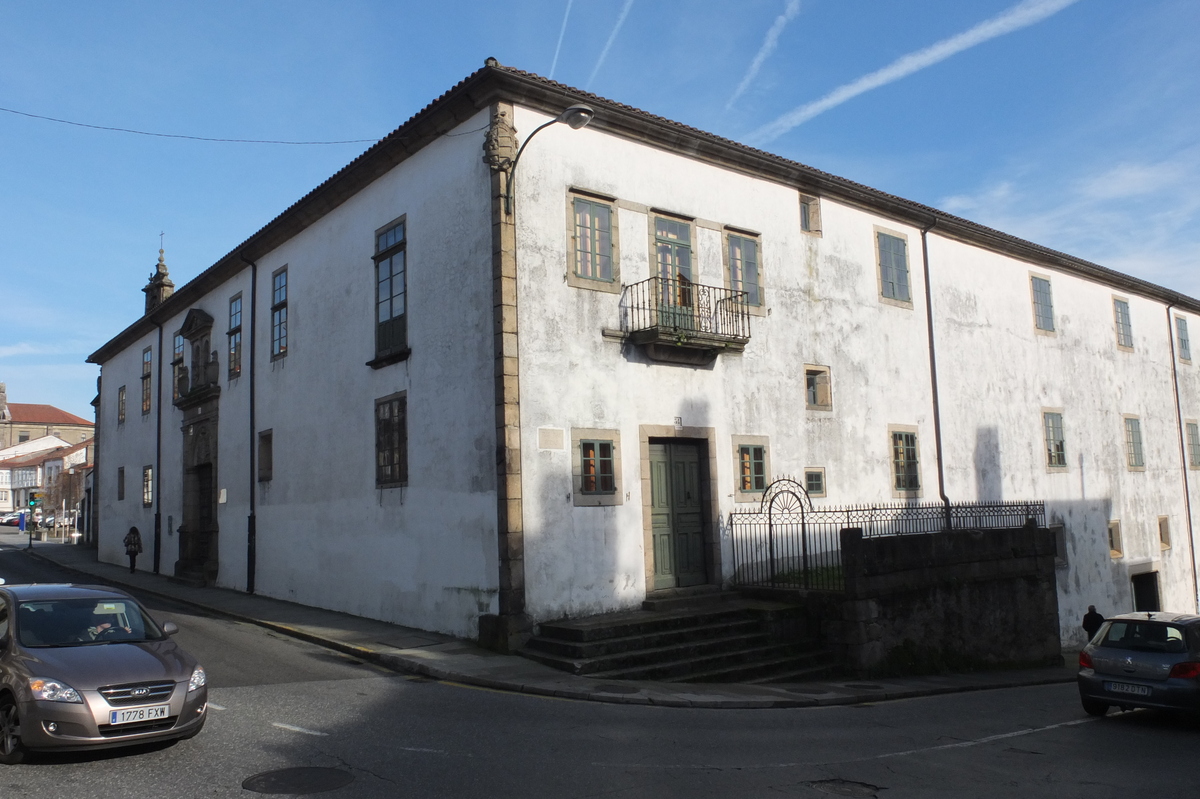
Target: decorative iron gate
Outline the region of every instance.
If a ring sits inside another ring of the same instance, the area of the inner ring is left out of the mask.
[[[935,533],[950,529],[978,529],[1019,527],[1032,521],[1039,527],[1045,526],[1045,510],[1043,502],[952,503],[901,503],[814,508],[805,488],[792,478],[783,477],[766,487],[758,510],[730,513],[734,560],[733,584],[745,587],[839,591],[844,588],[840,546],[840,530],[851,527],[862,529],[864,537]]]

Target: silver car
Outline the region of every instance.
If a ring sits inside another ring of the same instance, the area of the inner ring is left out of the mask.
[[[1137,707],[1200,712],[1200,616],[1165,612],[1138,612],[1119,615],[1107,620],[1079,656],[1080,668],[1077,679],[1083,709],[1090,715],[1103,716],[1113,705],[1125,710]]]
[[[170,621],[159,627],[138,602],[126,593],[108,587],[53,584],[0,585],[0,764],[22,763],[29,751],[103,748],[191,737],[199,733],[205,723],[207,707],[206,671],[169,637],[178,630]]]

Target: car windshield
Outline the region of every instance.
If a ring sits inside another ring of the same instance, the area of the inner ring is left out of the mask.
[[[27,647],[59,647],[155,640],[161,640],[165,635],[132,599],[101,600],[93,599],[57,599],[21,602],[18,606],[16,631],[20,645]]]
[[[1173,625],[1147,621],[1112,621],[1102,637],[1101,646],[1140,651],[1174,653],[1182,653],[1186,651],[1185,638],[1183,629]]]

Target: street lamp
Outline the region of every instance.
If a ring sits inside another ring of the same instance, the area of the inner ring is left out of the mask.
[[[590,123],[595,116],[595,112],[590,107],[582,105],[574,105],[565,109],[556,118],[545,123],[536,128],[526,139],[519,149],[509,171],[508,184],[505,199],[505,214],[512,214],[513,187],[517,165],[524,150],[536,135],[545,128],[558,123],[564,123],[574,130],[581,129]]]

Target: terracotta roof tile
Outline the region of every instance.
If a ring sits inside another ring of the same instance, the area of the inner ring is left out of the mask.
[[[8,403],[7,408],[12,421],[18,423],[51,425],[56,424],[84,425],[93,426],[93,422],[50,405],[40,404]]]

